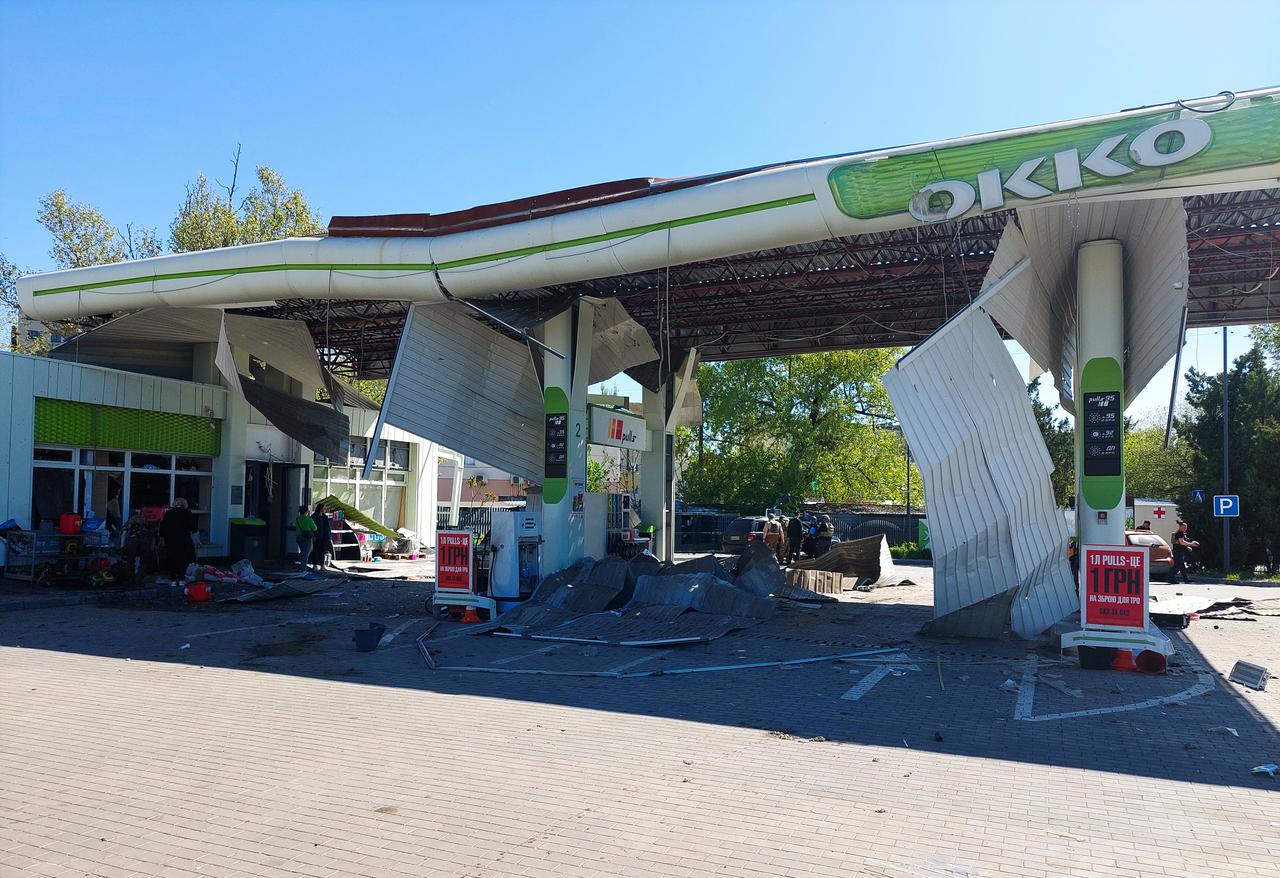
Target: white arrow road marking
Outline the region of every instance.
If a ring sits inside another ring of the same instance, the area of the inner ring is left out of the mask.
[[[884,658],[896,660],[897,664],[885,664],[873,669],[859,682],[841,696],[842,700],[857,701],[873,689],[881,680],[890,675],[901,676],[904,671],[919,672],[919,667],[914,664],[901,664],[905,661],[909,662],[908,657],[902,653]]]
[[[384,634],[379,641],[378,646],[380,648],[384,647],[391,643],[394,639],[418,621],[416,618],[405,622],[398,626],[390,632]]]

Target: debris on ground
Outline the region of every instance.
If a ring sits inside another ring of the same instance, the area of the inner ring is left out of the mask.
[[[1256,774],[1264,774],[1270,777],[1275,778],[1280,770],[1280,766],[1275,763],[1262,764],[1251,769],[1251,773]]]
[[[829,571],[842,573],[844,586],[861,591],[869,591],[876,588],[897,585],[915,584],[899,574],[895,567],[886,536],[882,535],[840,542],[834,545],[819,557],[802,561],[792,565],[791,570]]]
[[[1265,667],[1246,661],[1238,660],[1234,665],[1229,675],[1229,680],[1248,687],[1258,691],[1264,691],[1270,675]]]
[[[1239,737],[1238,731],[1234,728],[1226,726],[1218,726],[1207,729],[1211,732],[1218,732],[1226,734],[1229,734],[1234,737]]]
[[[1000,687],[1001,691],[1010,692],[1018,692],[1020,687],[1013,679],[1006,679]]]

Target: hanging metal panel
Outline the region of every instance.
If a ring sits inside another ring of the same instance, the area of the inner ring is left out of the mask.
[[[513,474],[541,484],[543,476],[543,399],[528,347],[503,335],[472,318],[467,308],[450,302],[436,305],[414,305],[409,311],[395,368],[383,404],[382,421]]]
[[[1067,535],[1065,520],[1054,501],[1050,479],[1052,465],[1032,413],[1023,382],[990,318],[978,308],[958,317],[908,355],[885,378],[885,384],[924,479],[934,551],[935,618],[966,611],[948,622],[978,636],[1010,625],[1018,635],[1031,638],[1070,613],[1076,598],[1065,552]],[[1012,605],[990,599],[1015,589]]]

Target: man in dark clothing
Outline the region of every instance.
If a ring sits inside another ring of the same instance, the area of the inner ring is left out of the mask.
[[[198,525],[195,517],[188,508],[186,499],[179,497],[174,500],[173,507],[166,512],[161,522],[159,530],[164,543],[166,555],[166,569],[170,579],[175,582],[183,581],[188,566],[197,560],[196,551],[192,536],[197,532]]]
[[[331,524],[323,503],[316,503],[312,518],[316,525],[316,531],[314,535],[314,544],[311,554],[312,563],[317,565],[322,572],[330,564],[334,553]]]
[[[1170,579],[1175,583],[1180,571],[1184,582],[1189,583],[1190,581],[1187,569],[1187,562],[1192,550],[1199,547],[1199,542],[1191,539],[1187,522],[1179,520],[1178,528],[1173,535],[1172,546],[1173,566]]]
[[[805,533],[805,527],[798,514],[789,519],[787,527],[788,549],[787,563],[794,563],[800,560],[803,541]]]

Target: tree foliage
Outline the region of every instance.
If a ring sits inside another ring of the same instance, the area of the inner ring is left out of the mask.
[[[587,461],[586,476],[587,483],[586,490],[592,493],[604,492],[607,487],[607,469],[601,461],[589,457]]]
[[[1269,364],[1261,346],[1256,346],[1236,360],[1227,377],[1229,404],[1229,491],[1240,495],[1244,514],[1231,524],[1231,555],[1234,566],[1251,569],[1262,565],[1272,575],[1280,566],[1280,468],[1275,465],[1280,456],[1280,367]],[[1202,543],[1199,551],[1201,563],[1222,564],[1221,527],[1209,503],[1192,501],[1190,494],[1197,487],[1209,494],[1222,493],[1223,409],[1222,375],[1188,371],[1187,412],[1174,420],[1179,438],[1186,446],[1186,467],[1177,496],[1180,514],[1191,524],[1195,537]]]
[[[1259,346],[1270,361],[1270,365],[1275,368],[1280,368],[1280,323],[1269,323],[1253,327],[1251,334],[1255,344]]]
[[[1127,493],[1134,498],[1172,499],[1189,489],[1185,483],[1188,471],[1188,449],[1185,442],[1173,440],[1167,450],[1164,446],[1165,426],[1150,424],[1130,429],[1127,424],[1124,436],[1124,452]]]
[[[677,433],[677,454],[681,464],[681,496],[690,503],[725,505],[742,510],[763,509],[786,497],[788,505],[819,496],[830,502],[904,502],[907,466],[901,433],[891,426],[894,415],[880,379],[903,351],[897,349],[836,352],[707,364],[699,368],[698,383],[704,402],[704,423],[699,431],[683,429]]]
[[[193,185],[188,187],[184,201],[170,227],[170,244],[173,252],[188,252],[295,237],[324,234],[325,228],[321,217],[313,211],[300,190],[290,189],[281,175],[269,167],[261,166],[256,169],[257,185],[237,202],[240,153],[238,149],[232,161],[233,169],[231,184],[223,187],[223,194],[215,193],[206,176],[201,173]]]
[[[1050,407],[1044,404],[1039,395],[1039,378],[1027,385],[1027,390],[1035,417],[1054,468],[1051,478],[1055,500],[1063,507],[1069,506],[1075,492],[1075,445],[1074,428],[1067,417],[1057,418]]]
[[[41,199],[38,220],[49,232],[54,239],[50,255],[59,269],[78,268],[158,255],[162,250],[154,229],[126,225],[123,231],[113,226],[97,208],[70,199],[64,189],[57,189]]]

